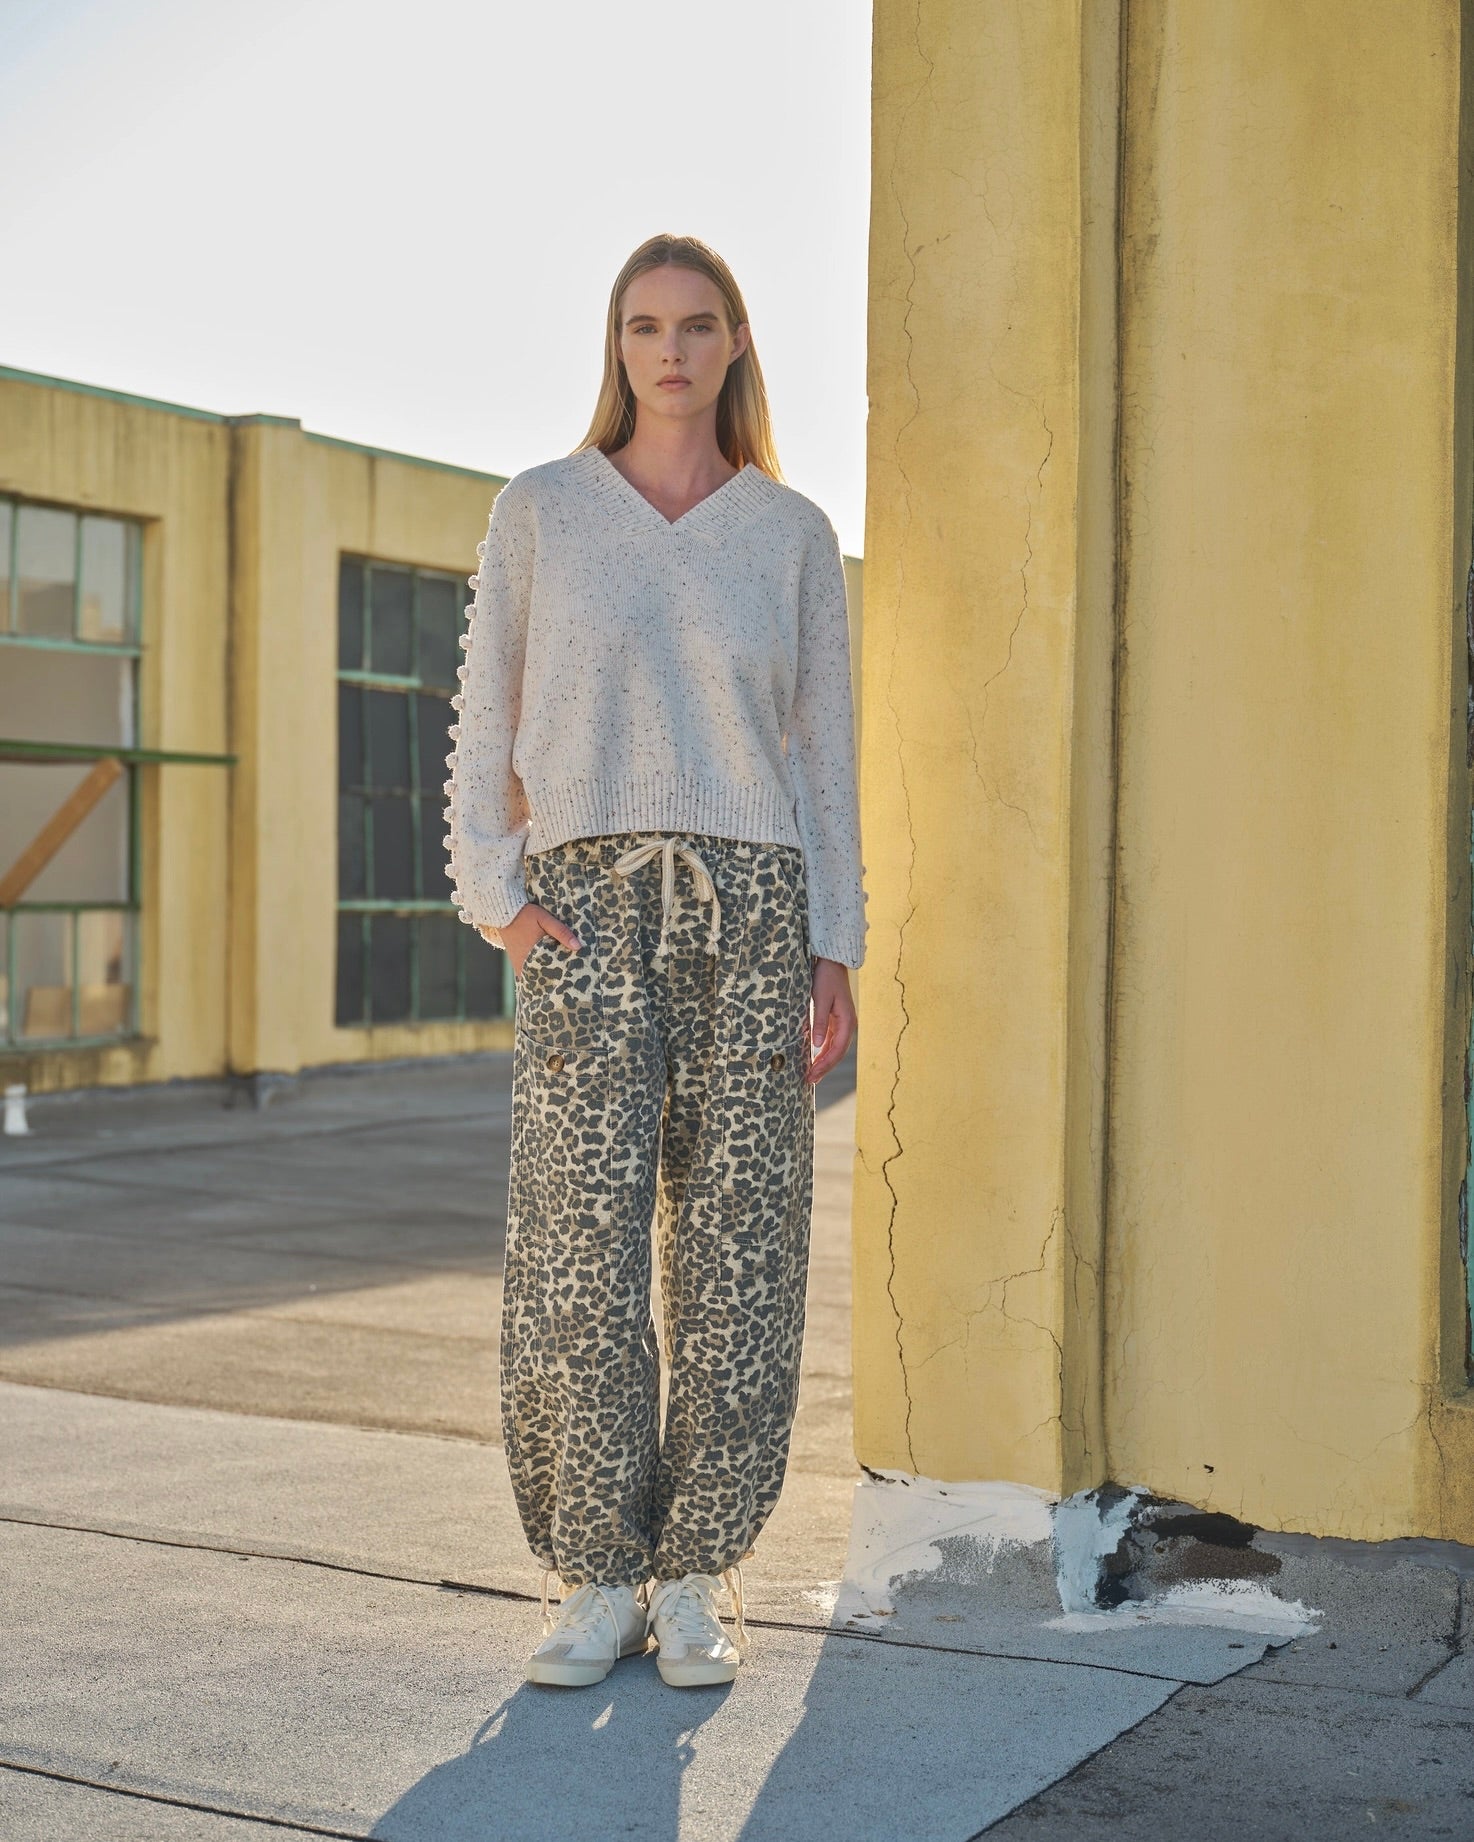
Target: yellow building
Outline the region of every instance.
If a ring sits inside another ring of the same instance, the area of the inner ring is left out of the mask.
[[[1277,1528],[1351,1537],[1441,1536],[1474,1543],[1474,1396],[1469,1389],[1466,1261],[1471,944],[1467,596],[1474,509],[1474,18],[1455,0],[1184,6],[1160,0],[877,0],[875,38],[862,790],[872,925],[862,995],[855,1210],[857,1452],[868,1465],[948,1479],[1007,1479],[1065,1495],[1111,1478]]]
[[[443,849],[447,731],[467,585],[499,478],[322,437],[282,418],[221,416],[3,369],[0,391],[0,1079],[44,1089],[238,1075],[262,1091],[310,1066],[509,1047],[515,986],[506,959],[455,918]],[[861,566],[847,558],[857,658]]]

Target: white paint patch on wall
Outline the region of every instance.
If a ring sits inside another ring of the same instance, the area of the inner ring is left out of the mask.
[[[1102,1561],[1116,1550],[1129,1529],[1136,1507],[1146,1492],[1134,1487],[1102,1513],[1093,1492],[1079,1493],[1058,1503],[1054,1523],[1056,1581],[1064,1613],[1096,1612]]]
[[[991,1574],[1003,1552],[1047,1544],[1062,1613],[1037,1604],[1027,1621],[1049,1629],[1077,1633],[1118,1633],[1153,1626],[1220,1627],[1283,1642],[1317,1630],[1320,1613],[1302,1602],[1281,1600],[1261,1582],[1223,1579],[1180,1583],[1147,1598],[1099,1610],[1097,1600],[1102,1560],[1116,1552],[1149,1492],[1135,1486],[1103,1510],[1093,1491],[1061,1500],[1039,1489],[1002,1481],[951,1483],[894,1471],[870,1474],[856,1483],[846,1573],[832,1599],[830,1583],[806,1596],[839,1627],[878,1630],[896,1613],[892,1593],[902,1584],[934,1573],[943,1565],[942,1541],[966,1538],[975,1564]]]
[[[890,1592],[902,1580],[935,1572],[943,1562],[939,1541],[962,1536],[976,1544],[984,1566],[990,1569],[1002,1549],[1050,1541],[1055,1497],[1030,1487],[1004,1482],[948,1483],[898,1472],[877,1472],[856,1484],[847,1565],[833,1612],[833,1623],[874,1628],[895,1612]]]
[[[1209,1626],[1234,1628],[1283,1642],[1317,1631],[1321,1613],[1298,1600],[1281,1600],[1258,1582],[1219,1580],[1176,1585],[1149,1601],[1128,1601],[1108,1610],[1072,1610],[1044,1622],[1052,1629],[1074,1632],[1128,1631],[1146,1625]]]

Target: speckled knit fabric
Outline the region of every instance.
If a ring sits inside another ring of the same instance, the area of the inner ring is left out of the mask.
[[[679,519],[671,523],[595,448],[524,470],[496,498],[473,587],[448,782],[448,847],[459,915],[469,924],[501,929],[526,903],[523,857],[580,836],[683,831],[801,847],[807,869],[810,952],[858,968],[866,931],[843,562],[833,526],[814,502],[749,465]]]

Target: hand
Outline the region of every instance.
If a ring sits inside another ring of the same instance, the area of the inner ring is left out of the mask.
[[[525,904],[512,921],[500,929],[501,946],[513,963],[514,976],[519,979],[528,954],[541,934],[551,935],[566,951],[575,952],[581,950],[581,944],[571,928],[539,905],[530,902]],[[489,940],[492,930],[482,927],[476,930]]]
[[[812,1029],[811,1046],[816,1050],[805,1077],[814,1086],[843,1058],[854,1036],[857,1025],[857,1016],[849,986],[849,968],[842,963],[818,957],[814,963],[812,979]]]

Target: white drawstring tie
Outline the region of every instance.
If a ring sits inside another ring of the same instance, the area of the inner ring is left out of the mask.
[[[621,855],[612,866],[615,873],[628,876],[659,852],[662,860],[662,922],[654,957],[663,957],[667,950],[667,933],[674,893],[674,860],[678,854],[692,870],[698,900],[711,902],[711,915],[705,950],[717,955],[720,930],[720,906],[714,882],[701,856],[690,846],[675,837],[656,837],[632,847]]]

